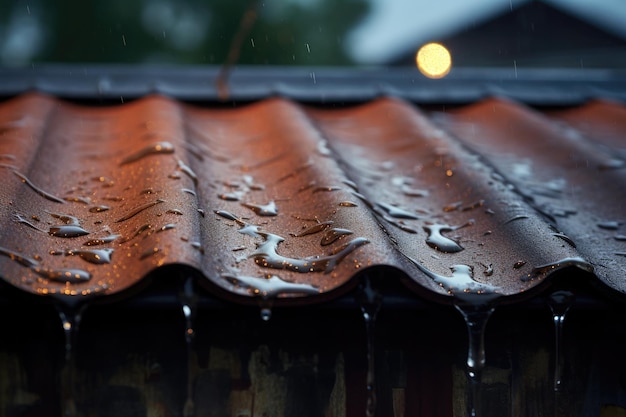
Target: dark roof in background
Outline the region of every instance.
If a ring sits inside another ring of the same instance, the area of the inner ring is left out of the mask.
[[[255,297],[277,298],[284,303],[314,303],[339,297],[367,272],[403,282],[426,299],[446,302],[455,297],[483,301],[498,296],[515,301],[543,290],[555,272],[583,270],[588,281],[617,294],[626,292],[625,203],[624,139],[626,106],[607,97],[625,97],[622,78],[607,72],[573,73],[571,79],[552,80],[536,76],[509,82],[472,79],[469,72],[437,83],[400,72],[382,74],[334,71],[286,72],[282,78],[256,71],[256,82],[245,80],[246,71],[232,74],[231,99],[245,97],[255,103],[216,102],[210,76],[192,93],[193,79],[172,71],[164,78],[139,71],[72,70],[72,74],[56,69],[30,73],[4,72],[3,93],[8,97],[0,106],[0,202],[0,269],[3,281],[28,293],[57,296],[68,302],[99,296],[121,295],[146,283],[152,271],[168,268],[172,276],[193,274],[209,293],[228,300],[256,302]],[[529,107],[544,98],[543,104],[559,103],[559,107]],[[118,96],[135,99],[128,103],[110,103]]]
[[[390,65],[415,66],[415,52],[425,43],[436,41],[445,45],[449,50],[453,59],[453,65],[465,67],[517,66],[585,68],[624,68],[626,64],[626,39],[622,36],[611,32],[581,17],[575,16],[568,11],[542,1],[533,0],[516,7],[505,10],[476,23],[425,39],[418,39],[412,49],[389,61]]]

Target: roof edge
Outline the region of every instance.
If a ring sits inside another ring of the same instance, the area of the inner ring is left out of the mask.
[[[626,102],[626,71],[606,69],[524,68],[454,68],[446,78],[437,80],[428,79],[414,68],[358,67],[279,67],[241,66],[234,68],[228,76],[228,96],[224,97],[217,85],[221,72],[220,66],[181,66],[46,64],[29,68],[0,68],[0,97],[10,97],[33,91],[68,99],[122,102],[153,94],[165,95],[179,100],[223,102],[254,101],[274,96],[279,96],[301,101],[317,103],[342,102],[361,102],[382,96],[392,96],[423,104],[462,104],[475,101],[491,96],[501,96],[532,105],[573,105],[596,99],[613,99]]]

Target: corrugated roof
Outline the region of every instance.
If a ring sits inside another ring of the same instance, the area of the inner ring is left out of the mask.
[[[177,265],[179,273],[197,275],[204,288],[222,298],[244,302],[276,297],[283,303],[322,302],[349,291],[363,273],[382,274],[384,279],[400,279],[421,296],[448,303],[455,296],[468,301],[511,300],[542,290],[552,273],[571,267],[589,271],[589,279],[619,293],[626,292],[623,273],[626,268],[623,224],[625,220],[624,107],[622,103],[594,102],[547,111],[507,99],[488,98],[439,113],[400,98],[380,97],[355,106],[336,108],[309,105],[285,98],[269,98],[236,107],[206,106],[151,94],[125,104],[99,106],[73,103],[41,93],[19,94],[0,105],[0,202],[0,270],[4,281],[28,293],[53,295],[71,303],[94,296],[121,295],[146,283],[151,271]]]

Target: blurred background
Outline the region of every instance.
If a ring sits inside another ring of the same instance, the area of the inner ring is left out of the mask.
[[[300,66],[416,66],[416,54],[423,45],[434,41],[446,49],[426,54],[450,61],[453,67],[515,66],[520,67],[626,68],[626,3],[622,0],[357,0],[277,0],[255,1],[211,0],[116,0],[98,1],[70,0],[58,1],[32,0],[26,1],[5,0],[0,3],[0,67],[28,67],[43,63],[131,63],[169,65],[220,65],[226,62],[230,50],[234,48],[237,65]],[[240,23],[245,20],[248,24],[247,28]]]

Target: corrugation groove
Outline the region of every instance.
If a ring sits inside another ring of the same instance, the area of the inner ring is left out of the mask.
[[[185,265],[197,270],[208,291],[240,301],[277,298],[284,302],[314,302],[338,296],[369,271],[385,267],[387,279],[407,278],[408,285],[422,296],[441,301],[456,299],[478,302],[523,295],[541,287],[550,273],[571,266],[595,271],[601,282],[622,293],[625,256],[620,230],[624,219],[624,176],[618,153],[609,152],[588,140],[607,141],[611,149],[621,149],[616,125],[594,138],[594,123],[613,123],[595,115],[594,104],[546,115],[513,102],[491,99],[446,113],[427,113],[407,102],[386,98],[344,109],[315,109],[284,99],[269,99],[238,108],[204,108],[157,96],[149,96],[125,105],[98,107],[71,104],[33,93],[4,102],[0,107],[0,131],[2,226],[0,270],[5,281],[27,292],[59,296],[68,301],[96,295],[118,294],[144,281],[151,271],[167,265]],[[590,124],[577,130],[578,112],[589,113]],[[14,173],[27,164],[33,167],[21,177]],[[54,118],[46,120],[46,108],[54,107]],[[611,104],[617,115],[624,107]]]

